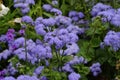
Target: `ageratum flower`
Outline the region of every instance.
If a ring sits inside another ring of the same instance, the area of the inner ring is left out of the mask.
[[[116,14],[116,16],[115,14],[110,22],[112,24],[118,27],[120,27],[120,14]]]
[[[5,51],[4,49],[4,51],[0,53],[0,61],[3,57],[3,59],[7,59],[11,54],[11,51],[6,49]]]
[[[21,75],[17,77],[17,80],[40,80],[35,76],[23,75]]]
[[[73,33],[69,33],[68,35],[69,41],[70,43],[75,42],[77,42],[79,38],[78,37],[77,35]]]
[[[116,13],[114,9],[108,9],[110,10],[103,11],[98,13],[98,16],[101,16],[103,20],[103,22],[107,22],[112,20],[112,19]],[[106,19],[106,20],[105,21],[105,19]]]
[[[74,58],[68,62],[68,64],[73,65],[78,64],[82,64],[80,63],[86,64],[88,62],[81,56],[82,57],[74,56]]]
[[[56,46],[55,45],[56,49],[59,49],[63,47],[64,45],[63,41],[61,40],[57,37],[55,37],[54,40],[54,42]]]
[[[15,39],[11,47],[19,48],[19,47],[24,45],[25,40],[24,37],[19,37],[21,38],[17,38],[16,41]]]
[[[105,37],[104,40],[104,45],[112,47],[113,50],[116,51],[120,49],[120,39],[119,32],[111,31],[109,31]]]
[[[44,31],[45,26],[43,24],[39,24],[35,26],[35,30],[37,34],[42,35],[44,36],[46,33],[45,29]]]
[[[34,5],[35,3],[35,1],[33,0],[25,0],[25,4],[26,3]]]
[[[62,13],[59,9],[55,8],[53,8],[49,11],[56,14],[54,15],[62,15]]]
[[[80,28],[77,26],[73,25],[69,25],[67,28],[68,32],[71,33],[79,34],[83,34],[85,30],[84,28]]]
[[[35,26],[36,26],[42,23],[43,18],[41,17],[37,17],[39,18],[36,18],[35,22]]]
[[[36,68],[34,72],[34,73],[38,75],[41,74],[41,73],[44,68],[44,66],[40,66]]]
[[[51,17],[47,19],[42,19],[42,23],[46,26],[54,26],[56,22],[54,18]]]
[[[78,74],[74,72],[72,72],[72,73],[68,75],[68,79],[71,80],[79,80],[81,78],[80,74]]]
[[[20,29],[18,33],[21,35],[25,35],[25,30],[24,29]]]
[[[5,35],[1,35],[0,38],[0,42],[6,42],[7,40],[7,36]]]
[[[60,15],[58,16],[56,16],[55,19],[57,23],[56,23],[58,26],[63,25],[67,26],[71,24],[72,21],[71,18]]]
[[[55,44],[54,43],[54,40],[55,36],[53,35],[56,35],[52,32],[48,32],[44,37],[44,41],[50,44],[51,45]]]
[[[65,64],[62,68],[63,71],[70,72],[74,72],[74,71],[70,65],[69,64]]]
[[[78,12],[77,14],[79,18],[84,18],[85,15],[81,12]]]
[[[108,5],[105,5],[101,3],[98,3],[94,6],[93,7],[91,13],[92,16],[96,16],[99,12],[105,11],[111,9],[112,9],[112,7]]]
[[[14,7],[16,8],[20,8],[20,9],[23,15],[24,14],[25,14],[29,12],[30,11],[30,7],[28,6],[36,4],[35,3],[35,1],[33,0],[14,0]]]
[[[30,10],[30,8],[28,7],[21,9],[21,12],[24,14],[28,13]]]
[[[77,16],[77,12],[75,11],[70,11],[68,16],[70,17],[74,17]]]
[[[97,76],[100,72],[101,74],[101,70],[100,66],[101,66],[99,62],[92,64],[92,67],[91,65],[90,69],[93,74],[93,76]]]
[[[72,20],[73,21],[75,22],[80,20],[80,19],[84,18],[84,14],[82,12],[70,11],[69,14],[69,16]]]
[[[27,6],[28,8],[28,4],[26,3],[18,3],[13,6],[16,8],[24,8],[24,10]]]
[[[50,10],[51,12],[52,6],[49,4],[44,4],[42,7],[44,10],[49,12]]]
[[[29,16],[23,16],[21,20],[22,22],[27,23],[33,25],[33,21],[31,17]]]
[[[8,77],[6,77],[2,80],[16,80],[14,77],[10,76]]]
[[[73,55],[77,53],[78,53],[79,49],[78,45],[75,43],[70,43],[66,45],[67,49],[65,49],[64,54],[65,55]]]
[[[80,19],[79,18],[78,16],[74,16],[73,18],[72,16],[72,20],[76,22]]]
[[[58,5],[58,1],[57,0],[53,0],[52,3],[54,5]]]

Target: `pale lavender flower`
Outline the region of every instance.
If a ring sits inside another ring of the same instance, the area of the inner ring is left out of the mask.
[[[48,32],[44,37],[44,41],[50,44],[51,46],[54,42],[54,37],[55,37],[53,32]]]
[[[25,0],[25,4],[26,3],[34,5],[35,3],[35,1],[33,0]]]
[[[54,5],[58,5],[58,1],[57,0],[53,0],[52,3]]]
[[[4,59],[6,59],[11,55],[11,51],[10,51],[6,49],[5,51],[4,49],[4,51],[0,53],[0,57]],[[1,59],[0,58],[0,60],[1,60]]]
[[[62,68],[63,71],[69,72],[73,72],[74,71],[70,65],[69,64],[65,64]]]
[[[31,17],[29,16],[23,16],[21,20],[22,22],[30,24],[33,24],[33,21]]]
[[[50,4],[44,4],[42,8],[46,11],[51,11],[52,7]]]
[[[0,38],[0,42],[6,42],[7,40],[7,36],[5,35],[1,35]]]
[[[79,19],[79,17],[77,16],[75,16],[73,17],[72,18],[73,21],[78,21]]]
[[[103,17],[102,18],[105,22],[110,21],[111,21],[115,14],[116,14],[114,9],[108,9],[110,10],[99,12],[98,15],[99,16]],[[106,20],[105,21],[105,19],[106,19]]]
[[[36,26],[42,23],[43,17],[39,17],[37,18],[36,18],[35,22],[35,26]]]
[[[64,46],[63,41],[58,38],[59,37],[55,37],[54,40],[56,50],[57,49],[59,49],[63,47]]]
[[[109,31],[105,37],[104,40],[104,44],[107,46],[113,47],[111,48],[115,51],[116,51],[120,49],[120,43],[119,45],[120,41],[120,37],[117,32],[113,31]]]
[[[69,25],[67,28],[68,32],[71,33],[79,34],[83,34],[85,30],[84,28],[80,28],[77,26],[73,25]]]
[[[68,77],[69,80],[79,80],[81,78],[80,74],[73,72],[69,74]]]
[[[55,19],[57,23],[56,23],[59,27],[62,23],[64,25],[68,25],[67,26],[71,24],[72,20],[68,17],[67,17],[60,15],[58,16],[56,16]]]
[[[68,34],[69,42],[73,43],[71,42],[77,42],[79,38],[78,37],[77,35],[73,33],[70,33]]]
[[[64,55],[72,55],[77,54],[80,49],[79,48],[77,44],[75,43],[71,43],[66,45],[67,49],[64,51]]]
[[[110,22],[112,24],[116,26],[116,27],[120,27],[120,14],[118,14],[114,15],[114,16]]]
[[[24,14],[24,15],[28,13],[30,10],[30,8],[28,7],[21,9],[22,14]]]
[[[90,70],[93,74],[93,76],[97,76],[100,72],[101,74],[101,70],[100,66],[101,66],[99,62],[92,64],[92,67],[91,65]]]
[[[44,66],[40,66],[36,68],[34,72],[34,73],[38,75],[41,74],[41,73],[44,68]]]
[[[79,18],[84,18],[85,15],[81,12],[78,12],[77,14]]]
[[[30,7],[28,6],[36,4],[35,3],[35,1],[33,0],[14,0],[14,7],[16,8],[20,8],[20,9],[22,13],[22,14],[26,14],[30,11]]]
[[[17,77],[17,80],[40,80],[35,76],[23,75],[21,75]]]
[[[18,8],[23,8],[23,9],[29,6],[28,5],[27,3],[18,3],[13,5],[15,6],[13,7]]]
[[[54,26],[56,22],[54,18],[51,17],[47,19],[42,19],[42,23],[46,26]]]
[[[75,11],[70,11],[69,13],[69,17],[72,17],[77,16],[77,12]]]
[[[25,35],[25,31],[26,30],[23,29],[19,30],[18,34],[19,33],[21,35]]]
[[[55,8],[53,8],[49,11],[55,13],[55,15],[62,15],[62,13],[59,9]]]
[[[10,76],[8,77],[6,77],[2,80],[16,80],[14,77]]]
[[[92,16],[96,16],[99,12],[104,11],[111,9],[113,8],[111,6],[100,3],[98,3],[94,6],[93,7],[91,13]]]

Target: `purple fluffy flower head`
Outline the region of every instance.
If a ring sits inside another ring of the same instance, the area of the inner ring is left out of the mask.
[[[74,72],[73,72],[69,74],[68,77],[69,80],[79,80],[81,78],[80,74],[78,74]]]
[[[25,31],[26,30],[22,29],[20,30],[19,31],[20,36],[21,35],[25,35]]]
[[[52,8],[53,7],[49,4],[44,4],[42,8],[46,11],[50,11]]]
[[[27,23],[33,25],[33,21],[31,17],[29,16],[23,16],[21,20],[22,22]]]
[[[69,13],[69,17],[73,17],[77,16],[77,12],[75,11],[70,11]]]
[[[115,14],[110,23],[116,26],[116,27],[120,27],[120,14],[116,14],[116,16]]]
[[[53,8],[49,11],[56,14],[54,15],[62,15],[62,13],[59,9],[55,8]]]
[[[62,68],[63,71],[69,72],[73,72],[74,71],[70,65],[69,64],[65,64]]]
[[[77,14],[79,18],[84,18],[84,14],[82,12],[78,12]]]
[[[2,80],[16,80],[14,77],[10,76],[8,77],[6,77]]]
[[[100,72],[101,74],[101,70],[100,66],[101,66],[99,62],[92,64],[92,67],[91,65],[90,69],[93,74],[93,76],[97,76]]]
[[[113,49],[112,50],[116,51],[120,49],[120,39],[119,32],[111,31],[109,31],[105,37],[104,40],[104,45],[109,46]]]
[[[34,73],[38,75],[41,73],[44,68],[44,66],[39,66],[39,67],[35,69]]]

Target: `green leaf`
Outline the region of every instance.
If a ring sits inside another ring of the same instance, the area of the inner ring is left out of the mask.
[[[15,66],[19,61],[19,58],[18,60],[17,56],[16,56],[12,57],[12,58],[7,61],[9,62],[13,62],[11,63]]]
[[[100,45],[101,39],[98,37],[96,38],[91,39],[91,46],[94,47],[99,47]]]
[[[69,2],[71,6],[73,6],[75,2],[75,0],[70,0]]]

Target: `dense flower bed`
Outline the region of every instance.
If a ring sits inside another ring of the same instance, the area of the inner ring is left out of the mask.
[[[64,0],[16,0],[10,1],[5,0],[0,3],[1,7],[0,14],[0,80],[110,80],[119,79],[120,73],[119,67],[120,53],[120,10],[119,5],[120,1],[118,0],[109,1],[109,0],[103,1],[105,0],[68,0],[70,1]]]

